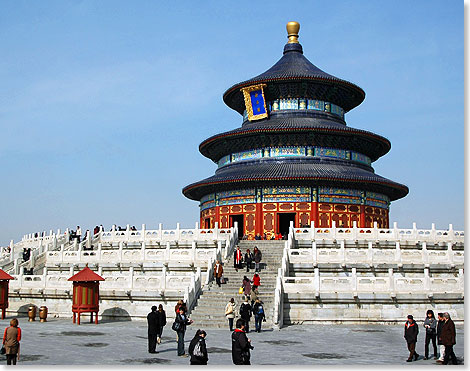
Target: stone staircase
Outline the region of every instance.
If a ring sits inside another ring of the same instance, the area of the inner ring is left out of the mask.
[[[208,286],[203,288],[203,291],[189,317],[194,320],[194,328],[200,328],[213,327],[220,328],[228,328],[228,321],[225,316],[225,306],[233,296],[235,300],[236,306],[236,313],[235,322],[239,315],[239,310],[243,300],[243,295],[237,293],[241,286],[244,275],[252,279],[255,270],[251,268],[249,273],[246,273],[246,268],[240,269],[237,273],[233,265],[233,253],[224,264],[224,276],[226,283],[219,288],[214,279]],[[278,268],[280,267],[285,241],[239,241],[240,250],[245,253],[248,248],[251,252],[256,245],[262,251],[262,260],[260,264],[260,270],[261,284],[259,288],[260,299],[264,302],[264,306],[266,315],[266,322],[262,323],[264,328],[271,328],[273,323],[272,320],[273,315],[274,295]],[[254,327],[254,316],[250,324],[250,332]],[[251,266],[254,268],[254,262]]]

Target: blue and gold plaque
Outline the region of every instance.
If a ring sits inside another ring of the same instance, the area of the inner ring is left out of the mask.
[[[260,85],[255,85],[241,89],[244,95],[246,109],[248,116],[248,120],[251,121],[262,119],[268,117],[263,89],[267,84],[258,84]]]

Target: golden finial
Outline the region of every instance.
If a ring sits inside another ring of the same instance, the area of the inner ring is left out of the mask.
[[[287,23],[286,27],[288,34],[288,39],[289,39],[288,43],[299,43],[298,38],[299,37],[298,33],[300,29],[300,25],[298,22],[292,21]]]

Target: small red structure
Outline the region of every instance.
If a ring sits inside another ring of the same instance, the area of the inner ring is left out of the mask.
[[[0,307],[2,310],[2,319],[5,319],[5,311],[7,307],[8,309],[8,298],[9,284],[9,280],[13,279],[15,278],[8,274],[4,271],[0,269]]]
[[[77,324],[80,325],[80,314],[90,312],[90,323],[93,322],[93,312],[95,312],[95,323],[98,324],[99,298],[99,281],[104,281],[104,279],[87,267],[68,279],[68,281],[73,281],[73,303],[72,307],[73,317],[73,323],[76,323],[76,316],[78,313],[78,319]]]

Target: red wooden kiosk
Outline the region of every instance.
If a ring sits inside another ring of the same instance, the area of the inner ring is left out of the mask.
[[[73,281],[73,303],[72,307],[73,317],[73,323],[76,323],[76,315],[78,314],[77,324],[80,325],[80,313],[90,313],[90,323],[93,323],[93,314],[95,311],[95,324],[98,324],[99,298],[99,281],[104,281],[104,279],[87,267],[68,279],[68,281]]]
[[[9,280],[13,279],[15,278],[8,274],[4,271],[0,269],[0,307],[2,310],[2,319],[5,319],[5,311],[7,307],[8,309],[8,298],[9,284]]]

